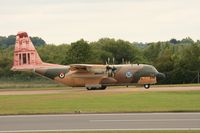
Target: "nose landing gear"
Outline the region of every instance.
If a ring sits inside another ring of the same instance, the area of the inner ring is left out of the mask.
[[[150,84],[144,84],[144,88],[147,89],[151,88],[150,87]]]

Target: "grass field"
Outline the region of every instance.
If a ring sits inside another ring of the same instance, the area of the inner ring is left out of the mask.
[[[175,112],[196,111],[200,111],[200,91],[183,91],[175,92],[177,91],[169,92],[132,92],[134,93],[127,92],[119,93],[115,93],[104,91],[97,91],[99,92],[93,91],[90,92],[86,91],[79,91],[73,92],[57,94],[47,94],[25,95],[14,95],[0,96],[0,115],[11,114],[35,114],[58,113],[93,113],[126,112]]]
[[[31,88],[37,89],[35,88],[42,89],[40,88],[45,89],[51,87],[63,87],[64,85],[56,83],[52,81],[53,82],[48,81],[48,82],[46,81],[42,82],[44,81],[40,81],[36,82],[37,81],[31,82],[11,82],[13,81],[9,82],[10,81],[6,82],[1,82],[0,80],[0,89],[33,89]]]

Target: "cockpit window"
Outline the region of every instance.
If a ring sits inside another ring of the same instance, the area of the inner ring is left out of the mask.
[[[153,66],[151,66],[151,69],[156,72],[158,72],[156,68]]]

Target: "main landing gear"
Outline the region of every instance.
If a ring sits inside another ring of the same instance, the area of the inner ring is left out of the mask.
[[[107,86],[102,86],[100,87],[86,87],[87,90],[105,90]]]
[[[144,84],[144,88],[147,89],[151,88],[150,87],[150,84]]]

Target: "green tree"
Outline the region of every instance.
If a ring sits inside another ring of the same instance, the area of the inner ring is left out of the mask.
[[[109,58],[112,60],[113,57],[115,59],[115,63],[117,64],[121,64],[123,59],[125,60],[123,61],[137,62],[138,60],[137,56],[138,52],[138,49],[133,45],[129,42],[128,41],[118,40],[117,41],[113,39],[105,38],[98,40],[98,44],[101,46],[101,50],[106,51],[101,53],[103,53],[103,56],[102,54],[101,59],[105,61],[108,57]]]
[[[163,45],[159,42],[157,43],[151,43],[147,45],[149,46],[145,48],[144,52],[144,56],[146,59],[147,60],[151,63],[157,58],[161,50],[161,45]]]
[[[0,47],[7,48],[10,46],[14,45],[16,40],[16,35],[9,35],[8,37],[0,36]],[[46,43],[42,38],[38,37],[30,37],[31,40],[35,46],[41,46],[46,44]]]
[[[63,63],[67,64],[71,64],[78,63],[78,64],[83,63],[90,63],[91,55],[91,48],[89,44],[87,43],[89,42],[87,42],[82,39],[78,41],[71,44],[71,46],[67,52],[65,56],[65,62]]]
[[[30,38],[32,42],[35,46],[41,46],[46,44],[46,43],[42,38],[38,37],[30,37]]]
[[[41,59],[45,62],[51,63],[62,64],[64,61],[65,63],[65,52],[66,54],[70,46],[66,44],[58,45],[59,46],[54,45],[50,44],[52,45],[45,45],[41,47],[37,47],[38,52],[41,57]]]

